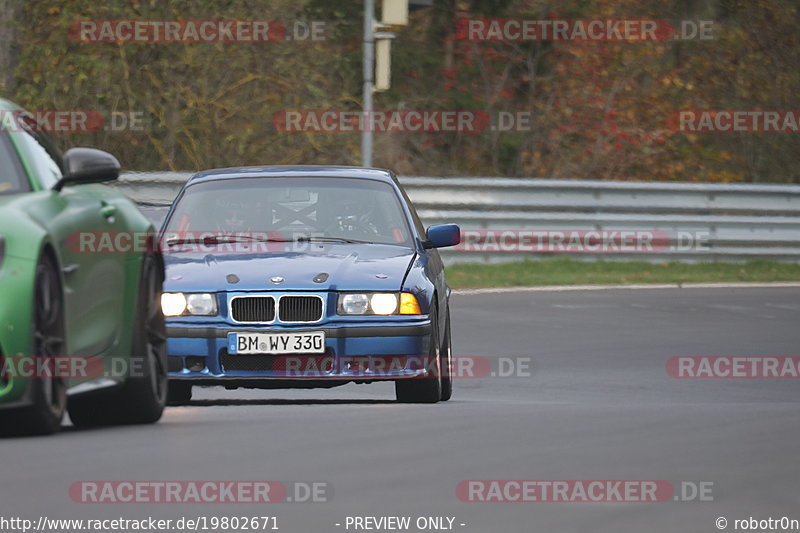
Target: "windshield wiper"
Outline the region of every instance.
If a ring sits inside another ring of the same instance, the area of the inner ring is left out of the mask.
[[[168,239],[165,243],[169,246],[184,244],[199,244],[210,245],[234,243],[259,242],[293,242],[285,239],[266,238],[249,235],[241,235],[217,236],[213,235],[204,237],[180,238]]]
[[[351,239],[344,238],[340,237],[316,236],[301,236],[296,239],[296,242],[310,242],[314,241],[319,242],[347,243],[372,244],[377,244],[377,243],[370,241]]]

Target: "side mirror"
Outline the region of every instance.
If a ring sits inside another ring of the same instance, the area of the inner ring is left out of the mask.
[[[53,189],[59,192],[67,183],[96,183],[116,180],[119,176],[121,168],[118,160],[112,155],[101,150],[91,148],[75,147],[65,152],[64,159],[67,169],[67,174],[56,183]]]
[[[437,248],[453,246],[459,244],[461,239],[459,226],[455,224],[444,224],[431,226],[427,228],[426,233],[427,240],[424,244],[424,249]]]

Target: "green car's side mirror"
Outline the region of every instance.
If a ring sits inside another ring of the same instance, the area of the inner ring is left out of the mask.
[[[76,147],[69,150],[65,153],[64,158],[68,173],[54,185],[53,190],[60,191],[67,183],[96,183],[116,180],[119,176],[121,168],[119,161],[112,155],[104,151],[92,148]]]

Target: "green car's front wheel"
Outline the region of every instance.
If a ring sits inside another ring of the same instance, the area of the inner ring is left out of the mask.
[[[167,396],[166,333],[164,321],[160,306],[160,297],[163,280],[156,258],[148,254],[143,261],[137,303],[137,311],[134,328],[133,358],[141,358],[141,373],[130,376],[122,387],[111,392],[71,398],[68,409],[73,425],[86,427],[115,424],[131,424],[152,423],[161,419]]]
[[[65,347],[65,329],[63,313],[63,294],[56,264],[49,255],[44,254],[36,267],[33,309],[33,356],[40,360],[37,368],[54,369],[58,366],[47,361],[63,355]],[[0,428],[7,434],[50,434],[59,431],[66,406],[66,386],[62,378],[52,372],[44,371],[39,374],[30,377],[32,405],[6,412],[0,410]]]
[[[150,255],[144,257],[136,321],[134,329],[134,357],[142,357],[142,375],[129,378],[122,392],[124,407],[124,423],[153,423],[160,419],[166,404],[168,387],[167,370],[166,328],[160,302],[163,282],[162,273],[154,256]]]

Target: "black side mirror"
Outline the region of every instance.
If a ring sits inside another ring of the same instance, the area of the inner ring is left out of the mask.
[[[67,169],[67,174],[56,183],[53,189],[59,192],[67,183],[96,183],[116,180],[119,176],[121,168],[119,161],[112,155],[101,150],[91,148],[75,147],[65,152],[64,159]]]

